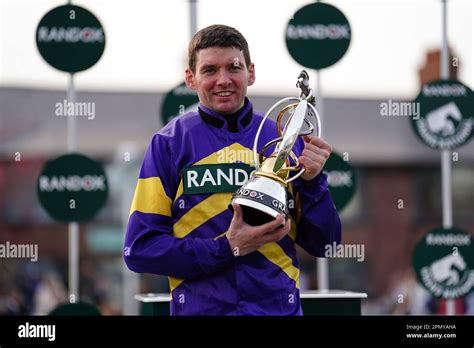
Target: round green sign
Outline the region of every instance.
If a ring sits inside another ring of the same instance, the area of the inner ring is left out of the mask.
[[[38,49],[41,55],[46,62],[55,68],[62,71],[73,73],[85,70],[94,65],[102,56],[105,46],[105,34],[101,24],[97,18],[89,11],[81,7],[74,5],[64,5],[55,8],[48,12],[41,20],[36,31],[36,41]]]
[[[413,259],[414,268],[416,272],[418,280],[432,295],[438,298],[453,299],[463,297],[474,289],[474,248],[472,236],[460,229],[456,228],[445,229],[443,228],[437,228],[428,232],[417,244],[415,248]]]
[[[320,69],[328,67],[334,64],[342,58],[346,52],[349,46],[351,37],[351,29],[348,21],[342,12],[335,7],[325,3],[318,2],[307,5],[297,11],[289,22],[286,29],[286,44],[289,52],[293,59],[303,66],[314,69]]]
[[[167,123],[175,117],[183,114],[189,111],[197,111],[197,107],[199,100],[196,91],[192,90],[187,87],[185,83],[181,83],[170,91],[165,97],[162,106],[161,110],[161,114],[163,125]]]
[[[46,163],[37,181],[37,193],[41,204],[53,219],[66,222],[81,221],[91,220],[105,203],[107,199],[108,191],[108,185],[105,173],[101,165],[97,162],[85,156],[78,154],[68,154],[59,157]]]
[[[340,156],[340,155],[333,151],[327,161],[324,167],[324,172],[327,174],[330,192],[337,210],[340,211],[346,206],[355,193],[356,185],[356,178],[355,173],[351,165]]]
[[[76,303],[72,303],[60,304],[49,313],[49,316],[101,316],[100,311],[94,306],[90,304],[82,302],[78,302]]]
[[[474,111],[474,102],[472,90],[468,87],[456,80],[439,80],[424,85],[415,102],[419,104],[420,113],[418,118],[411,118],[411,124],[415,133],[420,140],[431,148],[443,150],[451,150],[459,147],[468,142],[473,133]]]

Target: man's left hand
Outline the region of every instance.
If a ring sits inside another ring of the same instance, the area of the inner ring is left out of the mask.
[[[332,146],[321,138],[316,137],[312,136],[304,136],[305,144],[304,149],[301,155],[298,159],[301,165],[303,165],[305,169],[304,173],[301,176],[302,179],[307,180],[311,180],[319,174],[322,170],[332,151]]]

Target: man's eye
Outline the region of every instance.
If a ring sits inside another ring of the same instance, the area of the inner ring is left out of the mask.
[[[214,72],[214,69],[213,68],[210,68],[206,69],[202,72],[205,73],[210,73]]]
[[[237,71],[241,70],[240,66],[236,65],[232,65],[231,68],[231,70],[236,71]]]

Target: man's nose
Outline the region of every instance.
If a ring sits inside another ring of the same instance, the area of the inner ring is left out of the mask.
[[[219,85],[223,85],[225,86],[231,84],[231,80],[229,75],[227,71],[224,69],[220,69],[219,71],[217,83]]]

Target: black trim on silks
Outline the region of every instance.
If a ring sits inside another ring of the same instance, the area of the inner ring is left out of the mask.
[[[199,108],[198,107],[198,111],[203,121],[210,125],[215,127],[221,129],[224,124],[224,121],[221,120],[208,114]]]
[[[245,101],[244,106],[234,113],[230,115],[221,115],[225,119],[227,123],[227,129],[229,132],[236,133],[238,132],[237,119],[238,121],[241,111],[246,107],[249,101],[246,97]],[[222,129],[225,123],[224,121],[207,113],[200,108],[197,109],[203,121],[216,128]],[[244,128],[249,125],[252,119],[253,115],[253,108],[249,108],[251,109],[241,118],[240,123]]]

